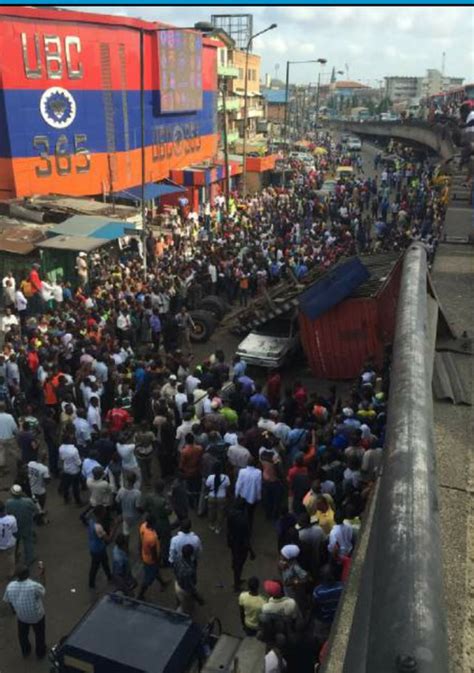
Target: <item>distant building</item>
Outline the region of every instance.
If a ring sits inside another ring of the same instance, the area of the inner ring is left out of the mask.
[[[424,97],[447,91],[450,89],[462,86],[464,79],[459,77],[448,77],[443,75],[439,70],[433,69],[427,69],[425,77],[407,76],[393,76],[385,77],[385,95],[393,102],[405,101],[416,98]]]
[[[267,117],[268,121],[274,124],[283,124],[285,119],[286,99],[286,94],[285,90],[264,89],[262,93],[266,101],[267,107]]]

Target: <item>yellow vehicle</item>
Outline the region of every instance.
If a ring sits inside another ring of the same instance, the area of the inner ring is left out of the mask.
[[[354,174],[354,170],[352,166],[339,166],[336,170],[336,178],[339,179],[343,179],[343,180],[352,178]]]

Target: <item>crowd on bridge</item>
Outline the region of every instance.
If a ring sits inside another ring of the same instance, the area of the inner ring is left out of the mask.
[[[67,508],[72,500],[81,508],[79,527],[70,534],[80,536],[82,524],[90,556],[88,586],[94,590],[100,569],[117,590],[144,599],[155,579],[164,591],[172,577],[179,610],[191,614],[206,600],[206,588],[199,585],[199,560],[206,543],[193,529],[194,517],[207,517],[210,531],[230,552],[234,587],[245,633],[268,643],[267,671],[310,670],[326,640],[348,572],[362,517],[382,458],[390,364],[368,361],[349,394],[310,389],[272,370],[264,381],[251,378],[245,362],[223,347],[202,361],[194,357],[191,341],[193,322],[189,311],[203,295],[216,294],[242,306],[291,272],[302,283],[312,268],[328,268],[344,255],[405,248],[414,238],[424,240],[432,256],[442,225],[446,202],[433,181],[432,167],[401,151],[399,165],[388,165],[376,154],[374,177],[366,176],[361,162],[354,162],[354,176],[336,184],[333,194],[322,196],[320,189],[331,166],[351,160],[344,148],[324,133],[318,142],[325,150],[310,168],[298,164],[288,187],[268,188],[246,198],[233,196],[229,214],[221,197],[198,213],[175,212],[171,237],[148,235],[146,240],[147,274],[144,278],[139,246],[128,246],[118,258],[77,256],[77,284],[48,281],[37,264],[21,278],[9,273],[2,279],[4,311],[0,326],[5,341],[0,359],[0,469],[9,481],[10,495],[0,506],[0,581],[17,576],[6,588],[5,599],[16,610],[22,654],[30,655],[29,628],[35,629],[37,656],[45,655],[44,586],[32,579],[37,541],[50,517],[50,489],[56,486]],[[251,576],[242,592],[242,570],[253,556],[255,514],[259,509],[275,533],[275,568],[272,577]],[[134,573],[136,539],[140,544],[141,573]]]

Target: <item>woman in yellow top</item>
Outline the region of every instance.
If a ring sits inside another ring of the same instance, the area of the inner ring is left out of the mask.
[[[328,535],[335,524],[334,518],[335,514],[334,510],[331,506],[328,499],[332,502],[331,495],[325,494],[317,497],[315,518],[325,534]]]

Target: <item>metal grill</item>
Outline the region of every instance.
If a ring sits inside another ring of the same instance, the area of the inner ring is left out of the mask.
[[[130,141],[128,106],[127,95],[127,83],[126,60],[125,46],[122,42],[118,47],[118,51],[120,68],[120,74],[121,94],[122,106],[123,124],[124,142],[126,161],[126,166],[127,178],[131,180],[131,168]]]
[[[106,133],[106,138],[107,152],[111,154],[116,153],[115,130],[115,123],[113,97],[112,84],[112,77],[110,51],[110,46],[106,43],[100,43],[100,50],[101,71],[102,85],[102,90],[104,109]],[[114,168],[114,162],[111,161],[112,168]]]

